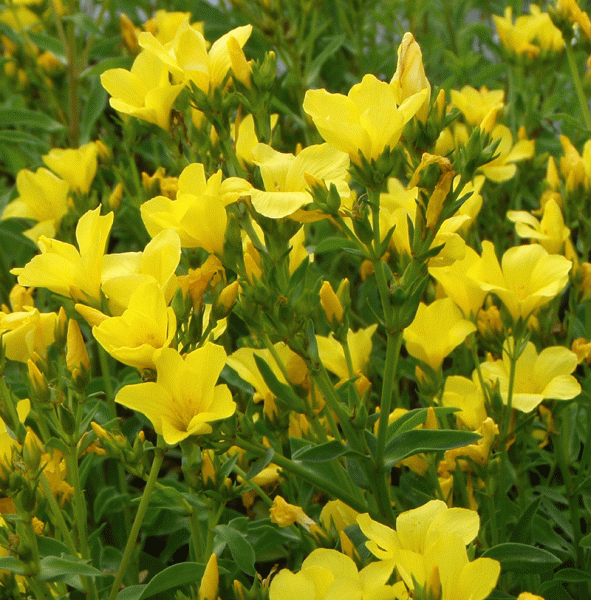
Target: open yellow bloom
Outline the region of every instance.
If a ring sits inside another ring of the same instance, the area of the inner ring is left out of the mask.
[[[159,58],[150,52],[144,50],[136,57],[130,71],[120,68],[110,69],[101,74],[101,84],[111,96],[110,103],[113,108],[121,113],[128,114],[157,125],[166,130],[169,129],[170,110],[183,85],[171,85],[169,78],[169,70]]]
[[[244,194],[250,195],[253,208],[262,215],[271,218],[291,217],[298,219],[298,209],[314,201],[306,177],[323,180],[328,187],[334,182],[341,197],[346,199],[351,195],[347,182],[348,177],[349,159],[346,154],[326,144],[310,146],[304,149],[296,156],[290,153],[277,152],[266,144],[258,144],[252,151],[254,163],[259,166],[265,191],[252,188]]]
[[[467,123],[473,126],[479,126],[492,109],[501,110],[504,105],[504,90],[488,90],[486,86],[483,86],[478,90],[466,84],[460,91],[455,90],[451,90],[451,98],[452,104],[462,112]]]
[[[546,348],[538,355],[534,343],[528,342],[524,350],[516,362],[512,402],[512,407],[523,412],[530,412],[540,404],[543,399],[567,400],[576,397],[581,391],[581,386],[571,373],[577,368],[577,355],[563,346],[554,346]],[[509,378],[511,367],[511,361],[508,354],[509,345],[514,343],[512,339],[508,339],[505,343],[502,359],[491,362],[485,362],[481,364],[481,371],[484,379],[492,385],[497,385],[504,403],[508,402],[509,384]]]
[[[192,435],[206,434],[212,431],[211,422],[227,418],[234,414],[236,407],[227,385],[215,385],[226,361],[226,353],[222,347],[209,342],[183,357],[175,350],[166,347],[153,356],[157,372],[157,381],[125,386],[117,394],[116,401],[124,406],[142,413],[152,422],[155,432],[163,436],[167,444],[174,445]]]
[[[488,179],[496,183],[500,183],[509,180],[515,175],[517,168],[514,163],[533,158],[535,151],[535,144],[534,140],[520,139],[513,145],[513,137],[509,129],[503,125],[499,124],[494,127],[491,134],[493,141],[500,139],[499,145],[494,153],[499,155],[488,163],[479,168],[479,172],[483,173]]]
[[[177,81],[184,82],[190,80],[201,90],[206,93],[220,85],[226,77],[231,67],[231,60],[229,46],[232,37],[238,44],[242,48],[250,36],[253,27],[249,25],[236,28],[221,37],[213,43],[209,51],[207,49],[208,45],[202,34],[191,26],[187,18],[181,23],[176,32],[174,39],[164,45],[148,32],[139,34],[138,38],[140,46],[151,53],[165,64]]]
[[[179,177],[176,201],[163,196],[158,196],[144,203],[140,208],[143,221],[149,234],[153,237],[163,230],[172,229],[178,233],[183,248],[201,247],[211,253],[222,253],[227,222],[227,216],[223,199],[222,174],[221,169],[207,180],[203,164],[193,163],[185,168]]]
[[[386,147],[393,148],[398,142],[405,124],[412,119],[422,106],[428,94],[427,89],[412,95],[400,103],[397,91],[393,86],[377,79],[374,75],[368,74],[363,77],[362,81],[351,88],[347,96],[340,94],[332,94],[323,89],[307,91],[303,103],[304,110],[310,116],[324,140],[336,148],[349,154],[352,161],[359,164],[362,156],[368,160],[377,159]]]
[[[277,524],[281,527],[286,527],[297,522],[309,531],[312,525],[315,525],[315,521],[306,515],[306,514],[300,506],[289,504],[282,496],[276,496],[274,500],[273,505],[270,509],[270,518],[272,522]]]
[[[101,217],[99,208],[89,211],[80,218],[76,230],[76,234],[79,250],[70,244],[41,236],[39,240],[39,246],[42,253],[34,257],[25,267],[13,269],[12,273],[18,276],[19,284],[25,286],[44,287],[58,294],[78,300],[100,302],[101,295],[100,291],[103,256],[114,217],[113,212]]]
[[[464,318],[461,311],[454,303],[451,298],[444,298],[435,301],[428,306],[424,302],[420,304],[413,322],[404,331],[403,336],[409,354],[428,364],[433,370],[438,370],[441,366],[445,357],[449,354],[459,345],[464,342],[465,338],[476,329],[475,325]]]
[[[556,254],[561,252],[570,234],[570,229],[565,226],[564,219],[560,207],[554,199],[550,198],[544,205],[543,210],[543,215],[540,221],[526,211],[507,211],[507,218],[515,223],[516,232],[520,237],[534,239],[550,254]]]
[[[476,378],[472,379],[456,375],[446,377],[445,385],[441,401],[442,405],[448,407],[455,407],[461,409],[460,411],[455,413],[459,429],[463,425],[472,430],[478,429],[487,417],[484,395],[480,384],[475,381]]]
[[[68,183],[44,168],[39,168],[35,173],[24,168],[18,172],[16,179],[16,186],[19,196],[7,205],[2,215],[2,220],[10,218],[23,218],[38,221],[36,225],[24,232],[26,236],[36,242],[41,235],[49,237],[55,236],[62,219],[69,210]]]
[[[578,24],[588,39],[591,39],[591,21],[588,14],[579,7],[577,0],[557,0],[556,7],[557,13],[567,18],[574,24]]]
[[[303,561],[300,571],[295,574],[284,568],[272,579],[269,591],[269,600],[289,600],[293,598],[300,600],[367,600],[394,600],[408,598],[404,585],[401,581],[392,586],[386,584],[395,565],[390,560],[389,571],[376,563],[370,564],[360,571],[351,558],[333,549],[317,548]]]
[[[176,332],[176,319],[174,311],[171,307],[167,307],[163,292],[156,282],[146,281],[137,287],[130,297],[127,310],[120,316],[108,318],[93,328],[93,336],[109,354],[124,364],[132,366],[142,370],[155,368],[154,357],[156,350],[169,346]]]
[[[153,34],[160,43],[165,44],[173,40],[179,28],[184,21],[191,18],[191,12],[170,12],[159,8],[154,14],[154,17],[150,19],[143,25],[145,30]],[[190,26],[204,35],[204,26],[203,22],[194,22]]]
[[[397,517],[395,530],[372,520],[367,513],[358,516],[357,521],[363,533],[368,539],[366,546],[380,561],[386,574],[390,571],[389,561],[394,561],[402,579],[411,590],[416,585],[442,593],[442,597],[447,599],[456,598],[463,600],[484,600],[496,583],[500,570],[499,562],[488,559],[478,559],[469,564],[465,546],[474,540],[479,531],[480,519],[477,511],[461,508],[449,508],[442,500],[433,500],[420,507],[404,512]],[[479,576],[485,576],[484,581],[479,581]]]
[[[519,55],[524,54],[531,58],[538,56],[542,52],[556,52],[562,50],[564,43],[560,31],[555,27],[547,13],[543,13],[537,5],[530,4],[530,15],[520,15],[513,24],[511,7],[507,7],[503,17],[493,15],[500,41],[506,48]]]
[[[572,262],[559,255],[549,255],[543,247],[537,244],[514,247],[507,250],[502,258],[502,268],[499,264],[492,242],[483,241],[482,263],[482,278],[479,282],[482,289],[497,295],[515,320],[521,318],[526,319],[531,313],[557,296],[567,284],[569,271],[572,267]]]
[[[71,189],[82,194],[86,194],[89,190],[96,173],[98,161],[98,150],[95,142],[91,142],[76,149],[66,149],[54,148],[47,154],[42,157],[45,164],[67,182]]]

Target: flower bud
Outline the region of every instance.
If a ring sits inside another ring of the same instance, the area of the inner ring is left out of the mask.
[[[324,281],[319,293],[322,307],[326,315],[328,321],[333,327],[343,322],[344,312],[343,308],[339,299],[335,293],[329,281]]]
[[[247,61],[242,48],[235,37],[231,36],[228,40],[227,44],[227,48],[231,63],[234,79],[240,81],[245,87],[250,88],[251,86],[251,78],[252,70],[251,61]]]
[[[30,358],[27,363],[29,379],[31,391],[31,397],[37,401],[44,401],[46,402],[50,400],[50,394],[45,376],[43,374],[35,363]]]
[[[140,31],[134,24],[126,14],[122,13],[120,16],[120,22],[121,34],[123,39],[123,43],[130,52],[135,54],[139,52],[138,34]]]
[[[122,182],[119,182],[115,187],[109,196],[108,201],[108,206],[109,210],[116,212],[120,206],[122,198],[124,194],[124,188]]]
[[[236,301],[240,287],[239,281],[236,280],[225,287],[224,287],[213,305],[212,314],[215,320],[219,320],[228,316],[232,309]]]
[[[90,362],[83,337],[80,331],[78,324],[74,319],[70,319],[68,323],[67,340],[66,365],[72,376],[72,380],[78,388],[84,388],[87,381],[87,376],[90,369]]]
[[[270,517],[272,522],[277,524],[281,527],[286,527],[297,522],[309,531],[310,530],[310,526],[315,524],[314,520],[307,516],[301,507],[287,503],[283,497],[277,496],[274,501],[273,505],[270,509]]]
[[[199,600],[216,600],[217,598],[219,582],[219,578],[218,563],[216,554],[212,554],[209,559],[204,572],[201,582],[198,596]]]

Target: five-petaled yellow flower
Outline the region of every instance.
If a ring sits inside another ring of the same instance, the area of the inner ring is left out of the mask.
[[[226,352],[222,347],[209,342],[183,357],[173,348],[165,348],[156,353],[153,358],[157,372],[157,381],[124,386],[116,396],[116,401],[124,406],[142,413],[151,421],[157,434],[162,435],[167,444],[174,445],[190,436],[210,433],[212,429],[211,422],[224,419],[234,414],[236,407],[230,391],[226,385],[215,385],[226,362]]]

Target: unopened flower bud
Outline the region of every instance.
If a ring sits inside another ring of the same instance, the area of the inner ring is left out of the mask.
[[[23,448],[23,459],[27,467],[31,471],[35,471],[39,468],[43,451],[43,444],[35,432],[28,426]]]
[[[115,187],[109,196],[108,203],[108,208],[111,210],[116,212],[120,206],[123,196],[124,192],[124,188],[122,182],[119,182]]]
[[[213,305],[212,314],[215,320],[219,320],[228,316],[232,309],[236,301],[240,287],[239,281],[235,279],[235,281],[224,287]]]
[[[138,34],[140,31],[134,24],[126,14],[122,13],[120,16],[120,23],[121,33],[124,45],[130,52],[135,54],[139,51]]]
[[[232,36],[228,39],[227,48],[231,63],[232,71],[235,79],[241,82],[245,87],[250,88],[251,86],[251,81],[252,69],[251,62],[247,61],[244,53],[238,41]]]
[[[217,557],[214,552],[210,557],[206,566],[200,586],[198,596],[199,600],[217,600],[218,589],[219,585],[219,574]]]
[[[43,374],[35,363],[30,358],[27,363],[28,369],[29,380],[31,388],[31,397],[38,401],[50,401],[50,394],[45,376]]]
[[[344,310],[338,297],[335,293],[329,281],[324,281],[319,293],[322,307],[326,315],[328,321],[333,327],[343,322]]]

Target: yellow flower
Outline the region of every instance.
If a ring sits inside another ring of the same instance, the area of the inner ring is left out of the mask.
[[[327,186],[334,182],[341,197],[347,199],[351,194],[347,183],[349,163],[347,155],[326,144],[308,146],[296,156],[290,153],[279,153],[266,144],[258,144],[252,151],[254,163],[259,166],[265,191],[254,188],[247,184],[243,195],[249,195],[253,206],[261,215],[271,218],[291,217],[297,220],[301,212],[300,209],[314,200],[309,190],[309,178],[323,180]]]
[[[147,244],[143,252],[129,252],[104,255],[103,260],[101,277],[103,294],[109,299],[109,307],[113,315],[120,315],[127,308],[131,296],[138,286],[146,282],[156,282],[162,289],[168,305],[177,289],[177,280],[175,271],[179,263],[181,252],[180,240],[178,235],[173,229],[161,231]]]
[[[569,19],[574,24],[578,24],[588,39],[591,39],[591,21],[587,13],[580,8],[576,0],[557,0],[556,9],[559,14]]]
[[[482,264],[482,278],[479,283],[483,290],[494,293],[499,297],[514,319],[527,318],[531,313],[557,296],[567,284],[569,271],[572,267],[572,262],[559,255],[549,255],[546,250],[537,244],[514,247],[507,250],[502,258],[502,269],[499,264],[492,242],[483,241]]]
[[[217,600],[218,596],[219,580],[219,573],[217,555],[213,552],[207,563],[200,585],[198,596],[198,600]]]
[[[158,196],[144,203],[140,208],[143,221],[149,234],[153,237],[165,229],[174,229],[178,234],[183,248],[201,247],[211,253],[223,253],[227,216],[223,196],[222,171],[220,170],[207,180],[202,163],[193,163],[185,168],[179,177],[176,201],[162,196]]]
[[[504,107],[504,90],[488,90],[485,85],[478,90],[466,84],[460,91],[455,90],[451,90],[451,98],[452,104],[462,112],[467,123],[473,126],[479,126],[492,109],[499,111]]]
[[[329,281],[325,280],[323,283],[319,292],[320,302],[330,325],[336,326],[343,322],[344,310],[338,297],[334,291]],[[344,282],[349,282],[346,279],[341,282],[341,287]]]
[[[445,385],[441,401],[442,406],[460,408],[461,410],[455,413],[459,429],[463,425],[472,430],[478,429],[487,417],[484,395],[481,386],[472,379],[468,379],[462,376],[453,375],[446,378]]]
[[[395,565],[391,561],[389,565],[389,571],[376,563],[371,563],[359,572],[353,560],[344,554],[332,549],[318,548],[313,551],[304,559],[300,571],[295,574],[284,568],[272,579],[269,589],[269,600],[288,600],[294,598],[301,600],[388,600],[408,598],[404,585],[399,582],[392,586],[386,584]]]
[[[270,516],[271,522],[278,524],[281,527],[286,527],[297,522],[309,531],[311,526],[315,525],[315,521],[306,515],[301,507],[287,503],[284,498],[280,496],[276,496],[274,500],[273,505],[270,509]]]
[[[466,247],[464,259],[457,260],[450,265],[441,267],[429,267],[429,272],[438,282],[442,287],[446,295],[451,298],[462,311],[465,317],[469,318],[473,315],[477,314],[482,305],[487,293],[478,285],[478,281],[482,279],[482,260],[473,248]]]
[[[561,50],[564,44],[560,31],[554,26],[548,14],[542,12],[536,4],[530,4],[530,15],[519,16],[513,25],[512,8],[507,6],[503,17],[493,15],[499,37],[502,44],[517,55],[525,54],[530,58],[536,57],[542,52],[556,52]]]
[[[319,520],[327,532],[331,532],[331,527],[335,527],[336,531],[340,533],[347,527],[356,524],[356,519],[359,513],[344,503],[340,500],[330,500],[323,507],[320,514]]]
[[[130,297],[127,310],[120,316],[108,318],[93,328],[93,336],[109,354],[124,364],[135,367],[140,370],[155,368],[154,358],[156,350],[169,346],[176,332],[176,319],[174,311],[171,307],[167,307],[163,292],[156,282],[146,281],[137,287]]]
[[[486,176],[486,178],[496,183],[500,183],[509,180],[515,175],[517,168],[514,163],[533,158],[535,151],[535,140],[520,139],[514,146],[513,141],[513,137],[509,129],[505,126],[500,124],[495,126],[491,133],[493,141],[500,140],[499,144],[495,152],[498,156],[478,169]]]
[[[203,35],[189,24],[189,20],[185,19],[177,29],[174,39],[164,45],[149,32],[141,33],[138,37],[140,46],[160,59],[170,70],[175,79],[182,82],[191,81],[201,90],[206,93],[220,85],[226,77],[231,66],[231,60],[229,47],[230,39],[234,38],[238,44],[242,48],[250,36],[253,27],[249,25],[236,28],[227,33],[212,44],[211,49],[207,52],[207,43]]]
[[[189,269],[187,275],[178,277],[178,282],[184,297],[190,296],[194,311],[199,312],[203,303],[203,297],[208,287],[213,287],[222,280],[224,269],[222,264],[218,258],[214,255],[209,255],[205,262],[198,269]]]
[[[76,149],[64,149],[54,148],[47,154],[42,157],[45,164],[63,179],[66,181],[72,190],[81,194],[86,194],[89,190],[96,173],[98,161],[98,150],[95,142],[91,142]]]
[[[30,359],[34,360],[38,357],[45,358],[47,354],[47,349],[55,340],[55,330],[57,322],[57,313],[40,313],[35,307],[24,307],[24,311],[8,313],[0,312],[0,331],[2,343],[7,359],[26,363]]]
[[[154,14],[154,17],[144,23],[144,29],[153,34],[160,43],[165,44],[173,40],[179,28],[184,21],[191,18],[191,12],[170,12],[159,8]],[[191,24],[191,27],[203,34],[204,34],[203,22],[196,22]]]
[[[307,91],[303,103],[304,110],[311,118],[325,141],[348,154],[353,162],[360,164],[362,155],[366,160],[377,159],[386,147],[394,148],[400,138],[404,126],[421,108],[428,94],[427,88],[407,98],[401,104],[395,87],[379,80],[369,73],[363,77],[362,81],[351,88],[347,96],[328,93],[325,89]]]
[[[449,354],[459,345],[464,342],[465,338],[476,329],[475,325],[464,318],[461,311],[450,298],[436,300],[428,306],[421,302],[413,322],[404,331],[403,336],[409,354],[428,364],[433,370],[438,370],[441,366],[445,357]]]
[[[25,231],[24,235],[36,242],[41,235],[50,237],[55,236],[62,219],[69,210],[68,195],[69,190],[68,183],[44,168],[40,168],[34,173],[26,169],[20,170],[16,178],[16,186],[19,196],[7,205],[2,215],[2,220],[10,218],[19,218],[32,219],[39,222],[34,226]]]
[[[90,362],[85,343],[81,332],[77,322],[73,319],[69,319],[67,333],[67,342],[66,365],[72,376],[74,381],[82,374],[86,372],[90,369]]]
[[[110,104],[115,110],[155,124],[166,130],[169,130],[169,119],[171,107],[184,85],[171,85],[169,79],[169,70],[158,57],[147,51],[143,51],[135,59],[130,71],[120,68],[108,70],[101,74],[101,84],[111,96]]]
[[[546,348],[538,355],[534,343],[528,342],[524,350],[516,362],[512,401],[512,407],[523,412],[530,412],[540,404],[544,399],[567,400],[576,397],[581,391],[581,387],[577,380],[570,374],[577,368],[577,355],[566,348],[561,346],[554,346]],[[502,359],[491,362],[485,362],[481,364],[482,377],[492,385],[497,386],[504,403],[508,403],[509,383],[509,376],[511,368],[511,361],[509,357],[509,348],[515,343],[510,337],[504,344]]]
[[[449,508],[442,500],[433,500],[420,507],[404,512],[397,517],[395,530],[372,520],[367,513],[358,516],[357,521],[363,533],[368,539],[366,546],[380,561],[377,565],[384,563],[383,569],[387,574],[390,569],[389,562],[394,561],[402,579],[411,590],[416,586],[429,589],[438,595],[440,584],[443,599],[484,600],[496,583],[500,570],[499,562],[482,558],[469,564],[465,546],[474,540],[479,531],[480,519],[477,511],[461,508]],[[475,570],[479,575],[486,574],[484,581],[479,581],[472,575]],[[445,547],[453,548],[453,552],[445,551]]]
[[[226,361],[226,353],[222,347],[208,342],[203,346],[183,357],[175,350],[166,347],[153,356],[157,372],[157,381],[125,386],[117,394],[116,401],[124,406],[142,413],[152,422],[155,432],[163,436],[167,444],[174,445],[192,435],[208,434],[212,431],[211,422],[227,418],[234,414],[236,406],[226,385],[215,385]]]
[[[416,114],[417,118],[424,123],[426,121],[429,105],[431,87],[425,73],[420,47],[411,32],[406,32],[398,49],[398,59],[396,71],[390,83],[393,87],[397,96],[399,103],[412,96],[426,89],[427,94],[422,105]]]
[[[570,229],[565,226],[563,216],[560,207],[554,199],[550,198],[544,205],[542,218],[540,222],[532,215],[525,211],[507,211],[507,218],[515,223],[516,232],[520,237],[534,239],[550,254],[555,254],[559,253],[563,250],[564,245],[570,234]]]
[[[372,347],[371,339],[377,328],[376,323],[364,329],[360,329],[356,333],[349,329],[347,333],[347,341],[350,350],[353,374],[350,374],[342,344],[336,339],[332,333],[327,337],[317,335],[316,340],[321,361],[326,368],[340,378],[339,384],[356,376],[356,385],[361,395],[372,385],[363,372],[368,362]]]
[[[58,294],[87,302],[91,301],[100,302],[100,290],[103,255],[114,217],[112,212],[100,217],[100,205],[96,210],[89,211],[80,218],[76,230],[76,238],[78,242],[79,250],[70,244],[41,236],[39,240],[39,246],[42,253],[36,256],[23,268],[12,269],[12,273],[18,276],[19,284],[25,286],[44,287]]]

